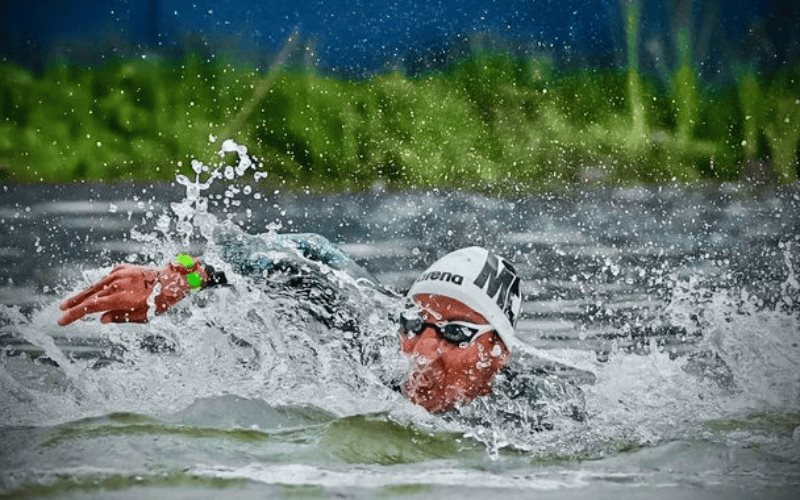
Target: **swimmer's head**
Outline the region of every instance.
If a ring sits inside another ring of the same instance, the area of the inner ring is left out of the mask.
[[[402,388],[411,401],[433,412],[448,410],[490,392],[494,375],[506,366],[515,342],[515,328],[521,305],[520,280],[514,268],[508,262],[480,247],[470,247],[445,255],[422,273],[409,290],[408,295],[418,309],[419,320],[402,326],[400,334],[403,352],[411,356],[413,364],[411,372]]]
[[[516,325],[521,306],[520,279],[514,267],[504,259],[480,247],[468,247],[450,253],[439,259],[418,277],[408,292],[408,297],[414,300],[418,294],[440,295],[455,299],[479,314],[493,327],[509,351],[514,349]]]

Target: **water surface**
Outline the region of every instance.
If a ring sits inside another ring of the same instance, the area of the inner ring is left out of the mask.
[[[8,493],[91,495],[275,496],[424,497],[546,494],[555,497],[795,497],[800,483],[800,339],[797,264],[800,241],[800,193],[796,187],[758,193],[741,186],[619,188],[500,198],[454,192],[365,193],[324,196],[251,191],[245,196],[242,181],[229,197],[230,184],[211,187],[210,208],[220,220],[229,215],[248,231],[319,232],[334,241],[381,280],[402,294],[417,274],[444,253],[470,244],[485,245],[514,261],[522,274],[525,299],[519,329],[529,365],[569,381],[584,393],[588,419],[581,423],[558,413],[558,397],[537,410],[547,415],[549,430],[534,429],[533,408],[498,408],[481,400],[448,417],[432,416],[407,402],[384,382],[404,369],[385,316],[394,300],[349,284],[339,314],[359,322],[360,337],[322,322],[304,307],[300,294],[268,294],[240,279],[233,289],[202,293],[147,325],[105,325],[91,319],[63,329],[56,326],[58,300],[98,278],[116,262],[160,263],[174,250],[206,251],[196,229],[185,247],[173,204],[185,196],[183,185],[57,186],[0,186],[0,491]]]

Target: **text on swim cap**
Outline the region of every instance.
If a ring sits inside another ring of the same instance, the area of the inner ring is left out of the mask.
[[[415,281],[418,282],[429,280],[449,282],[460,286],[463,282],[463,276],[455,274],[448,272],[436,271],[424,273]]]
[[[520,280],[516,273],[514,268],[504,260],[500,259],[495,255],[490,253],[484,266],[480,273],[474,281],[475,285],[483,290],[490,298],[495,299],[497,304],[509,320],[512,325],[516,324],[516,319],[514,311],[514,302],[520,300]]]

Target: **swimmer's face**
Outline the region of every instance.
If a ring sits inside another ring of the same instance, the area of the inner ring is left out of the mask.
[[[411,372],[403,385],[403,391],[410,401],[432,412],[446,411],[467,403],[477,397],[491,393],[492,378],[508,363],[509,352],[495,331],[479,336],[465,347],[451,343],[440,336],[434,328],[427,327],[416,335],[400,334],[401,350],[411,357],[413,365]],[[463,321],[482,325],[487,323],[484,317],[457,300],[439,295],[420,294],[414,296],[414,301],[423,308],[424,322]],[[437,313],[441,318],[436,318],[432,313]]]

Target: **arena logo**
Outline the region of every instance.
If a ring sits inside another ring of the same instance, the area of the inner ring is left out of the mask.
[[[475,285],[486,293],[490,298],[495,299],[497,304],[509,320],[512,325],[516,324],[516,316],[515,312],[518,308],[517,304],[521,302],[520,281],[513,266],[504,260],[490,253],[483,268],[474,281]]]
[[[448,282],[457,285],[461,285],[464,279],[462,275],[454,274],[450,272],[440,271],[432,271],[434,272],[423,273],[415,282],[419,282],[427,280]]]

